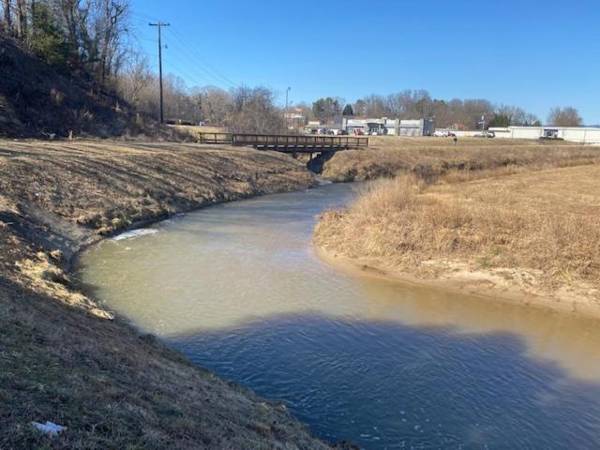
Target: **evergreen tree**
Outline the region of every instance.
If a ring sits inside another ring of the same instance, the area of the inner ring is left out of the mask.
[[[33,12],[32,19],[32,27],[33,31],[30,41],[30,47],[38,56],[56,67],[65,69],[71,53],[64,34],[54,18],[47,4],[39,2],[36,6]]]

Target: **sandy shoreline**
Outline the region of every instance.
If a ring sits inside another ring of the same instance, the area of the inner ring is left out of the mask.
[[[600,305],[584,296],[582,292],[559,292],[560,296],[552,295],[547,292],[517,285],[508,281],[497,274],[501,269],[487,271],[481,270],[476,271],[468,270],[465,265],[458,270],[446,274],[438,278],[420,278],[412,274],[387,267],[379,261],[364,259],[356,259],[337,254],[321,246],[314,244],[315,253],[325,262],[351,275],[375,278],[407,285],[431,288],[442,291],[466,295],[479,298],[485,301],[494,301],[531,308],[535,308],[584,317],[600,319]]]

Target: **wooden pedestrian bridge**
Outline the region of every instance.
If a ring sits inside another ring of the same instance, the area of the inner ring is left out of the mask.
[[[346,136],[282,135],[260,134],[218,133],[200,133],[200,143],[209,144],[220,144],[238,146],[250,146],[260,150],[269,150],[293,154],[300,153],[326,153],[344,150],[362,148],[367,148],[369,144],[369,139],[365,138]]]

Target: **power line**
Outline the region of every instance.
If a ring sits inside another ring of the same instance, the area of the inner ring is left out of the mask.
[[[181,58],[183,57],[177,53],[169,52],[169,59],[170,61],[174,60],[177,64],[174,66],[171,62],[169,71],[173,72],[180,76],[181,78],[191,80],[196,86],[200,87],[205,85],[211,82],[211,80],[208,80],[205,75],[202,75],[196,72],[191,72],[182,68],[185,67],[185,62]],[[173,46],[168,46],[168,50],[173,50]]]
[[[219,80],[196,64],[189,64],[191,58],[188,52],[185,52],[180,46],[169,43],[166,47],[171,51],[170,55],[174,56],[180,64],[180,73],[184,74],[184,79],[189,75],[193,75],[194,81],[199,86],[203,86],[211,84],[220,86],[224,83],[220,80]],[[198,83],[198,79],[204,80]]]
[[[240,85],[230,79],[215,68],[204,59],[195,51],[194,47],[190,47],[183,42],[185,39],[174,30],[171,30],[170,34],[172,34],[177,41],[193,56],[193,58],[201,62],[200,68],[206,72],[210,74],[217,79],[219,79],[228,84],[232,87],[240,87]]]
[[[199,78],[206,80],[206,83],[198,83],[198,85],[207,84],[214,84],[218,86],[225,85],[226,88],[235,88],[240,86],[227,77],[212,66],[207,63],[200,57],[198,53],[191,48],[185,43],[185,39],[173,29],[169,29],[168,35],[172,37],[172,41],[169,45],[181,54],[184,60],[190,60],[194,62],[192,72],[199,76]],[[135,22],[140,23],[147,18],[159,22],[145,14],[137,13],[129,13]],[[188,79],[189,69],[177,71]],[[186,66],[185,62],[182,67]],[[193,80],[196,82],[199,80]]]

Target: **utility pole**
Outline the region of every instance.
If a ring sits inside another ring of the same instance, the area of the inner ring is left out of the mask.
[[[171,25],[168,23],[164,23],[160,21],[156,23],[149,23],[149,26],[158,27],[158,46],[159,68],[159,86],[160,108],[160,123],[163,124],[164,122],[163,91],[163,87],[162,64],[162,44],[161,31],[162,27],[167,27]]]

